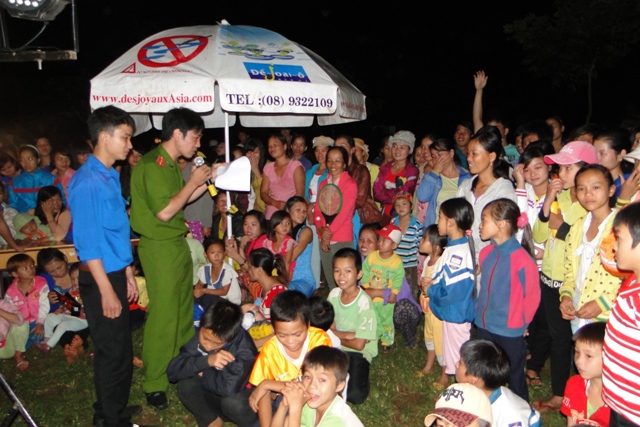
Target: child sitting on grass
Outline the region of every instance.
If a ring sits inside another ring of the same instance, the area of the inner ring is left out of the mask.
[[[387,351],[394,342],[395,331],[393,319],[395,305],[398,293],[400,292],[405,274],[401,258],[394,252],[403,237],[401,231],[397,226],[389,225],[376,232],[380,238],[378,245],[378,250],[369,254],[363,263],[361,285],[372,300],[377,320],[377,335],[381,341],[383,349]]]
[[[49,284],[50,291],[48,297],[50,305],[50,313],[46,316],[44,324],[45,334],[45,342],[35,344],[42,352],[47,352],[58,343],[63,348],[68,364],[72,363],[85,353],[89,331],[80,293],[79,285],[77,281],[79,270],[74,266],[76,273],[72,274],[72,269],[67,260],[66,256],[59,250],[49,246],[39,251],[37,257],[37,265],[52,278],[53,284]],[[76,277],[75,283],[72,276]]]
[[[363,427],[362,423],[339,394],[345,390],[349,359],[346,353],[338,349],[320,345],[309,352],[302,366],[302,380],[287,383],[282,392],[284,398],[271,423],[271,427],[295,427],[299,426],[318,427]]]
[[[249,399],[250,406],[258,415],[261,427],[269,427],[274,413],[282,398],[274,395],[283,391],[286,382],[298,378],[300,374],[300,369],[305,357],[310,350],[321,345],[331,346],[331,340],[324,331],[310,326],[310,308],[307,298],[298,291],[284,291],[275,296],[271,305],[271,322],[275,335],[265,343],[256,359],[249,381],[255,387]]]
[[[420,297],[420,305],[425,315],[424,328],[424,338],[427,354],[425,365],[418,374],[419,378],[431,373],[436,359],[442,368],[439,380],[439,384],[448,384],[448,377],[444,368],[442,332],[443,328],[442,321],[435,316],[429,307],[429,298],[426,293],[428,286],[423,288]],[[421,282],[421,289],[423,280],[426,286],[429,282],[424,279],[433,279],[435,264],[441,256],[447,243],[447,236],[439,236],[437,224],[433,224],[425,229],[420,245],[420,252],[428,256],[425,260]]]
[[[255,344],[258,349],[274,335],[270,324],[271,316],[271,305],[274,299],[278,294],[287,290],[288,274],[284,259],[281,255],[274,256],[268,249],[260,248],[251,252],[248,259],[249,273],[250,279],[260,284],[262,292],[258,298],[251,304],[245,304],[241,307],[244,314],[242,327],[248,330],[254,341]]]
[[[567,425],[587,424],[592,426],[609,427],[610,409],[605,403],[602,395],[603,383],[603,368],[602,349],[605,336],[606,323],[602,322],[596,323],[589,323],[577,330],[573,337],[575,342],[574,357],[575,366],[579,374],[569,378],[565,388],[564,399],[559,412],[567,416]]]
[[[332,343],[332,346],[336,348],[341,348],[341,339],[330,329],[334,324],[335,316],[335,312],[331,303],[326,299],[317,295],[309,298],[309,302],[311,309],[310,325],[317,328],[324,330],[330,338]]]
[[[50,305],[48,297],[49,289],[47,282],[44,278],[35,274],[35,263],[31,257],[23,253],[14,255],[8,260],[6,268],[14,278],[5,295],[5,299],[17,306],[25,321],[29,323],[29,338],[26,344],[26,349],[36,343],[41,343],[44,338],[44,321],[50,309]]]
[[[221,298],[208,307],[200,320],[200,329],[187,344],[181,347],[180,352],[167,366],[167,375],[170,382],[177,382],[177,393],[181,401],[188,410],[193,413],[199,426],[221,426],[227,420],[241,427],[250,427],[258,417],[249,409],[248,400],[251,390],[245,387],[258,351],[247,332],[241,327],[242,313],[238,306]]]
[[[23,354],[26,350],[26,345],[29,335],[29,325],[24,319],[17,306],[4,299],[0,301],[0,359],[7,359],[14,357],[18,371],[25,371],[29,366],[29,362],[24,358]]]
[[[73,363],[78,357],[84,353],[83,340],[78,334],[74,334],[71,343],[66,340],[60,340],[65,333],[83,331],[87,329],[88,325],[80,297],[80,291],[77,285],[73,285],[63,293],[59,292],[57,287],[54,291],[57,296],[57,300],[61,306],[55,312],[47,314],[44,324],[45,332],[45,337],[44,341],[40,347],[45,352],[54,347],[60,342],[64,348],[64,352],[68,363]]]
[[[291,278],[296,264],[293,258],[294,248],[297,244],[295,239],[289,235],[292,228],[292,221],[288,211],[281,210],[273,213],[268,223],[268,228],[267,237],[263,242],[262,247],[267,249],[275,255],[280,254],[284,259]]]
[[[393,325],[394,331],[400,331],[403,337],[406,348],[413,349],[417,345],[416,334],[418,325],[421,319],[420,307],[414,298],[406,276],[403,276],[402,283],[399,291],[395,296],[395,303],[393,309]],[[358,249],[362,257],[363,264],[369,255],[379,249],[380,235],[378,234],[381,229],[380,224],[374,223],[372,224],[365,224],[360,230],[358,244]],[[386,349],[389,347],[382,347]],[[367,292],[371,295],[370,291]]]
[[[491,404],[485,394],[479,389],[471,384],[457,383],[450,386],[441,393],[435,405],[435,409],[425,417],[424,424],[427,427],[490,427],[493,423]]]
[[[460,383],[468,383],[480,388],[488,398],[491,404],[493,419],[493,425],[500,427],[512,426],[529,427],[541,427],[540,414],[530,407],[528,403],[505,386],[510,376],[510,364],[507,354],[496,344],[488,340],[474,339],[463,344],[460,350],[460,360],[456,368],[456,381]]]
[[[215,238],[207,238],[204,242],[204,253],[209,263],[199,268],[197,273],[198,281],[194,288],[194,295],[196,304],[200,304],[205,310],[218,298],[223,298],[228,300],[235,304],[241,305],[241,291],[238,282],[238,276],[233,267],[224,261],[226,256],[225,245],[222,240]]]
[[[350,248],[342,248],[336,252],[333,258],[333,265],[334,277],[337,287],[330,292],[328,299],[335,311],[335,322],[331,329],[341,340],[342,349],[349,355],[349,368],[348,401],[355,404],[361,404],[367,399],[370,388],[369,371],[372,360],[378,353],[377,317],[370,297],[358,285],[358,281],[362,276],[362,263],[358,252]]]

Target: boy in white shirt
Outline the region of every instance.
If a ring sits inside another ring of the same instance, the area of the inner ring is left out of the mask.
[[[456,381],[460,383],[469,383],[479,388],[490,399],[493,416],[492,427],[506,427],[510,426],[531,427],[541,427],[540,414],[535,410],[524,400],[505,386],[510,376],[510,368],[508,358],[505,352],[494,343],[487,340],[473,339],[464,343],[460,350],[460,360],[456,368]]]
[[[235,270],[228,264],[224,262],[226,251],[224,243],[220,239],[214,238],[209,238],[204,242],[205,256],[210,263],[200,267],[197,274],[198,282],[194,288],[194,295],[196,303],[202,305],[205,310],[210,305],[219,297],[226,299],[235,304],[241,305],[241,291],[238,282],[238,276]]]
[[[292,381],[286,384],[282,392],[284,398],[272,420],[271,427],[363,427],[362,423],[339,394],[345,388],[349,362],[347,354],[342,350],[327,346],[319,346],[310,351],[307,355],[301,369],[302,375],[301,381]]]

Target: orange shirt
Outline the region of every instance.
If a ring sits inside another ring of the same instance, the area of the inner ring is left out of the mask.
[[[324,345],[328,346],[332,346],[331,341],[326,332],[318,328],[313,327],[309,327],[306,343],[299,358],[294,362],[289,356],[285,354],[275,336],[265,343],[256,359],[249,381],[252,385],[257,386],[264,380],[290,381],[298,377],[300,373],[300,368],[305,357],[308,351],[316,347]]]

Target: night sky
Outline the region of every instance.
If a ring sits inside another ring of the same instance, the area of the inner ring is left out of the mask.
[[[371,145],[376,145],[389,128],[412,130],[419,137],[429,131],[451,136],[455,122],[461,119],[470,120],[474,93],[473,72],[484,68],[490,79],[485,93],[485,110],[503,111],[514,128],[530,119],[558,115],[563,118],[568,130],[583,124],[586,116],[586,89],[571,90],[552,87],[550,82],[533,77],[522,64],[521,48],[504,35],[503,26],[529,13],[542,14],[552,10],[553,2],[548,0],[517,2],[510,1],[452,2],[263,2],[198,0],[175,2],[143,0],[78,0],[80,31],[80,52],[78,61],[45,62],[40,72],[35,63],[0,63],[0,127],[36,136],[41,133],[52,135],[54,140],[82,137],[88,111],[89,80],[133,45],[156,32],[180,26],[211,24],[224,19],[235,25],[250,25],[270,29],[316,52],[339,70],[367,96],[368,120],[358,124],[300,130],[310,135],[348,133],[362,137]],[[595,81],[593,122],[616,123],[640,110],[640,59],[638,54],[618,69],[601,73]],[[71,48],[71,10],[68,6],[33,45]],[[39,30],[40,24],[7,17],[11,47],[19,46]],[[216,137],[217,129],[209,133]]]

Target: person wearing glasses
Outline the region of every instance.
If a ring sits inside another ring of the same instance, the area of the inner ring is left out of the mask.
[[[436,223],[440,204],[447,199],[455,197],[459,186],[465,179],[470,178],[470,173],[459,165],[459,160],[455,151],[455,144],[452,140],[445,138],[437,138],[429,147],[433,166],[431,170],[423,176],[416,191],[416,197],[420,203],[428,203],[425,218],[422,224],[424,229],[431,225]]]

